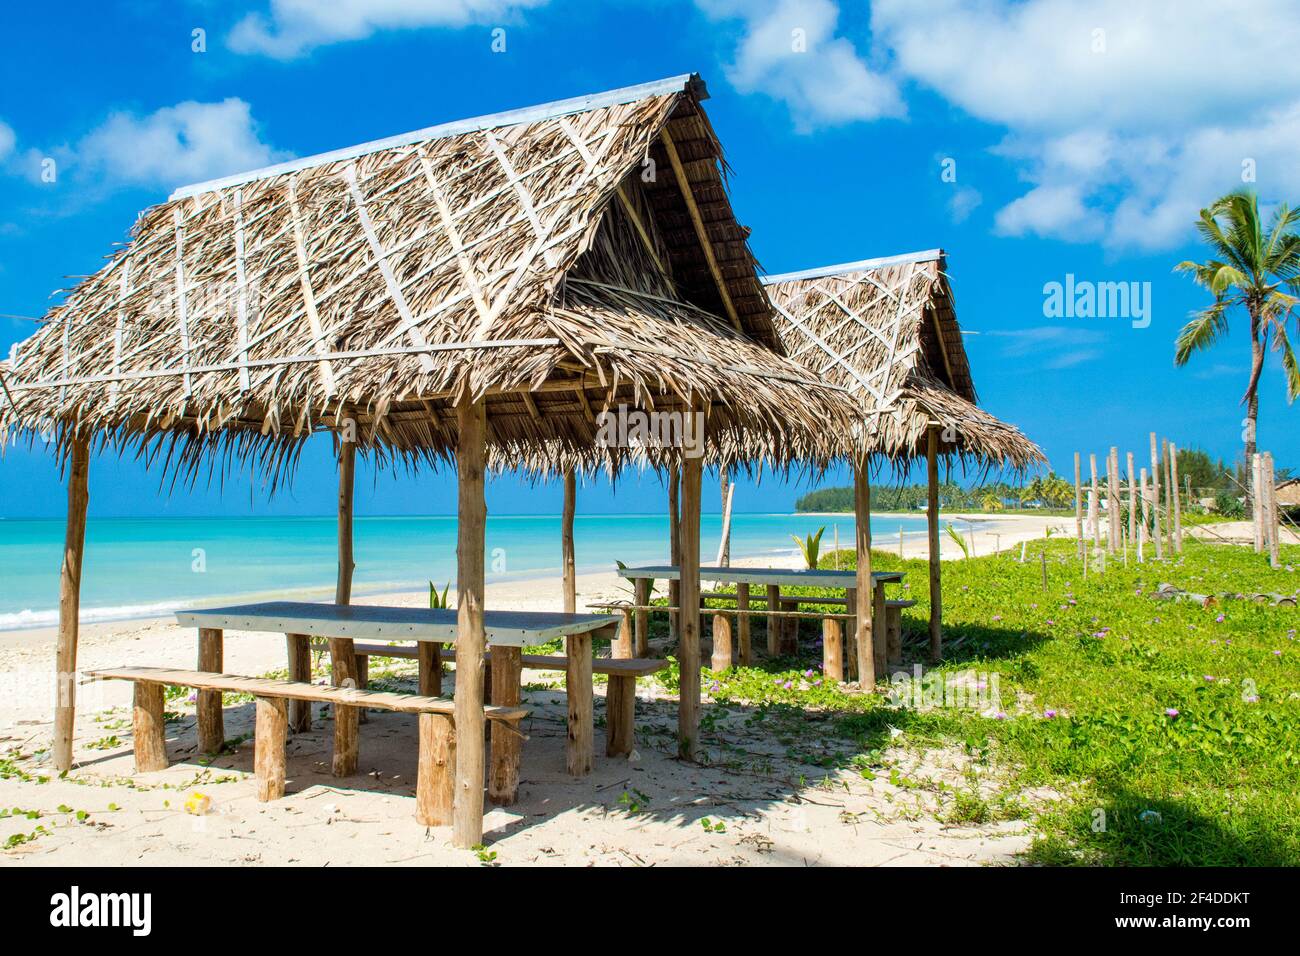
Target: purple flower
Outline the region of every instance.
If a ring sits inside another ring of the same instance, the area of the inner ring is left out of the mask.
[[[1255,703],[1259,701],[1259,697],[1256,695],[1248,695],[1243,698],[1244,702],[1251,703]]]
[[[1216,623],[1223,623],[1225,620],[1225,615],[1221,613],[1217,615],[1215,619]]]
[[[1008,719],[1008,715],[1004,711],[999,711],[995,716],[995,719],[1000,720],[1004,720]]]
[[[811,669],[809,669],[804,672],[804,678],[812,678],[815,672]]]
[[[1179,716],[1179,711],[1175,708],[1167,708],[1165,711],[1165,715],[1170,718],[1175,718]]]
[[[1212,675],[1208,675],[1204,675],[1204,680],[1207,682],[1213,682],[1216,678]]]
[[[993,615],[991,619],[994,622],[998,622],[1002,620],[1001,615]]]
[[[1043,714],[1044,718],[1051,719],[1057,717],[1057,711],[1054,709],[1046,709]]]
[[[1273,652],[1274,656],[1279,656],[1279,658],[1282,654],[1281,650],[1274,650]]]
[[[783,689],[792,689],[793,685],[791,681],[788,680],[782,685]]]
[[[1045,625],[1051,627],[1049,626],[1054,626],[1054,622],[1055,623],[1053,619],[1048,619],[1045,621]]]
[[[812,682],[812,686],[816,687],[823,685],[823,680],[820,678]]]

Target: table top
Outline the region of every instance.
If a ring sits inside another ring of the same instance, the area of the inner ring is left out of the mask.
[[[176,612],[177,622],[184,626],[245,631],[261,631],[335,638],[426,641],[454,645],[457,635],[457,610],[448,609],[328,604],[282,601]],[[521,646],[544,643],[561,636],[586,633],[617,624],[618,618],[607,615],[525,611],[486,611],[483,616],[488,645]]]
[[[700,567],[700,579],[728,583],[741,583],[765,585],[816,586],[836,588],[857,588],[856,572],[851,570],[770,568],[720,567]],[[621,576],[631,579],[646,578],[668,580],[678,580],[681,570],[676,566],[619,567],[618,572]],[[903,571],[872,572],[872,581],[876,584],[902,582],[904,575]]]

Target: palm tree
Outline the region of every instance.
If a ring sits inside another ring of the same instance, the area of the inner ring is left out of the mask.
[[[1245,452],[1248,469],[1256,450],[1256,425],[1258,413],[1258,386],[1269,342],[1280,354],[1286,377],[1288,402],[1300,395],[1300,372],[1286,332],[1286,321],[1292,316],[1300,288],[1300,237],[1291,230],[1300,220],[1300,212],[1283,205],[1275,211],[1265,233],[1255,194],[1240,191],[1227,194],[1202,211],[1196,228],[1216,256],[1203,263],[1183,261],[1174,270],[1191,274],[1195,282],[1213,292],[1215,302],[1199,312],[1182,328],[1176,342],[1175,365],[1184,366],[1194,352],[1207,349],[1228,331],[1228,311],[1237,305],[1245,308],[1250,321],[1252,358],[1250,378],[1242,402],[1246,407]]]

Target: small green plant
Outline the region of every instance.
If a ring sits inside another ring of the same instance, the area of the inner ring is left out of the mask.
[[[970,556],[968,544],[950,521],[945,526],[946,533],[958,546],[962,552],[964,558],[969,558]]]
[[[815,534],[809,534],[806,539],[802,539],[795,535],[790,535],[799,548],[808,569],[813,570],[817,569],[820,555],[820,544],[826,526],[822,526]]]
[[[706,832],[717,833],[726,833],[726,827],[724,821],[712,821],[706,817],[700,821],[703,828]]]
[[[480,843],[471,847],[481,865],[486,866],[494,866],[498,865],[496,861],[498,855],[496,851],[488,851],[484,845]]]
[[[448,581],[441,595],[439,595],[432,581],[429,581],[429,607],[432,609],[449,609],[448,598],[450,585]]]

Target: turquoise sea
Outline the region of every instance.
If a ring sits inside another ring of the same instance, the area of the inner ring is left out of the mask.
[[[295,596],[310,600],[331,600],[336,572],[336,526],[333,517],[261,518],[89,519],[82,585],[82,619],[88,621],[151,616],[183,606],[254,596]],[[355,527],[355,594],[407,591],[455,581],[455,516],[358,517]],[[0,520],[0,630],[48,626],[56,621],[63,530],[63,520]],[[667,517],[660,515],[578,515],[575,520],[575,548],[579,572],[611,570],[616,560],[628,564],[668,562]],[[486,532],[488,579],[559,577],[560,519],[558,515],[489,517]],[[732,521],[732,556],[790,555],[796,549],[791,534],[806,535],[825,525],[823,549],[829,551],[837,530],[842,548],[852,546],[853,517],[737,513]],[[909,535],[925,532],[923,517],[878,516],[872,519],[873,536],[896,542],[900,526]],[[720,514],[702,516],[701,550],[704,563],[715,561],[721,530]]]

